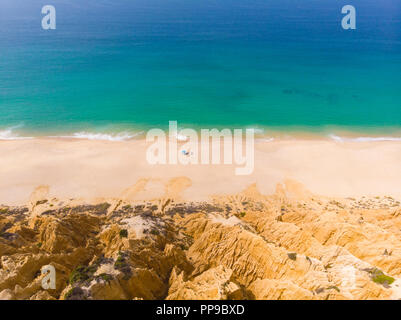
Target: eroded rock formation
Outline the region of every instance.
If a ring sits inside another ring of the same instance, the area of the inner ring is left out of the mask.
[[[261,195],[253,185],[239,195],[212,198],[211,202],[185,203],[171,197],[144,202],[130,200],[128,196],[95,204],[85,204],[46,198],[48,193],[44,186],[33,195],[27,207],[0,207],[0,299],[259,299],[401,299],[401,239],[401,214],[400,203],[391,197],[352,199],[335,199],[313,195],[296,182],[288,181],[283,185],[279,185],[274,195]],[[52,264],[56,271],[56,289],[43,289],[41,267]]]

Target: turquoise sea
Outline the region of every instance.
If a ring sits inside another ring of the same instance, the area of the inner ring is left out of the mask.
[[[297,130],[327,134],[347,131],[384,136],[401,137],[401,0],[395,0],[179,0],[0,0],[0,139],[49,135],[128,138],[143,130],[154,127],[166,127],[169,120],[177,120],[180,127],[212,128],[233,128],[252,127],[262,129],[267,135],[271,131],[291,132]],[[57,30],[41,29],[41,7],[48,4],[54,5],[57,13]],[[350,3],[356,8],[357,30],[344,30],[341,26],[341,8]]]

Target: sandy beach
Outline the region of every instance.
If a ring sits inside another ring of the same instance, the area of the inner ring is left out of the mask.
[[[246,176],[235,176],[233,165],[148,165],[145,155],[148,144],[143,140],[135,140],[118,142],[69,139],[38,138],[30,140],[0,141],[0,203],[11,205],[25,204],[29,199],[30,194],[39,186],[49,186],[49,196],[61,199],[91,199],[127,197],[133,199],[156,199],[173,193],[185,200],[205,200],[211,195],[234,194],[255,183],[260,192],[264,194],[274,193],[277,183],[290,179],[300,182],[313,193],[334,197],[350,197],[390,195],[394,197],[401,197],[401,167],[399,163],[401,156],[401,142],[394,141],[340,142],[325,140],[295,140],[257,141],[255,145],[255,168],[253,174]]]

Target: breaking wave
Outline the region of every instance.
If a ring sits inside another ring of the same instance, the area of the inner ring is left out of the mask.
[[[390,137],[392,136],[386,137],[362,137],[350,138],[342,137],[332,134],[328,136],[333,140],[337,142],[367,142],[374,141],[372,142],[392,141],[401,141],[401,137]]]
[[[20,124],[22,125],[18,125],[11,127],[10,127],[4,130],[0,130],[0,140],[18,140],[33,139],[33,137],[27,137],[18,135],[20,134],[15,133],[15,129],[22,127],[24,125]]]
[[[110,133],[112,134],[104,133],[94,133],[82,131],[83,132],[78,132],[74,133],[70,136],[56,136],[56,138],[68,138],[81,139],[94,140],[115,141],[124,141],[129,140],[137,136],[142,134],[144,132],[132,133],[128,132],[114,133],[116,134]]]

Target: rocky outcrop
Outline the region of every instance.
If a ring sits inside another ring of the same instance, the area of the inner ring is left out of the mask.
[[[168,300],[216,300],[239,299],[244,298],[244,296],[242,288],[234,282],[231,281],[232,274],[232,270],[226,268],[221,266],[215,268],[211,268],[190,280],[184,281],[184,271],[177,275],[177,269],[173,269],[170,279],[170,284],[169,293],[167,297]]]
[[[42,186],[34,192],[27,207],[0,207],[0,299],[29,299],[34,300],[67,299],[314,299],[400,299],[401,295],[398,286],[401,275],[401,203],[391,197],[351,199],[336,199],[313,195],[296,182],[286,181],[285,185],[279,185],[275,194],[267,196],[261,194],[254,185],[238,195],[215,197],[209,202],[183,203],[172,197],[148,201],[135,200],[138,189],[128,190],[123,198],[88,204],[76,200],[66,201],[48,198],[48,187]],[[40,271],[46,265],[54,266],[56,273],[56,289],[44,288],[42,283],[46,275]],[[187,181],[180,177],[172,186],[169,194],[175,194],[187,185]]]

